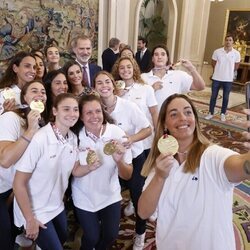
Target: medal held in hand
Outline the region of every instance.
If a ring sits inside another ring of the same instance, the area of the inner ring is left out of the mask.
[[[158,140],[158,145],[157,143],[158,148],[161,153],[172,153],[170,154],[175,155],[178,151],[179,146],[177,141],[173,136],[165,134]]]
[[[42,113],[43,112],[45,107],[44,106],[43,102],[41,101],[35,101],[33,100],[30,104],[30,106],[31,110],[35,110],[39,112],[40,113]]]
[[[88,165],[93,165],[95,162],[97,158],[96,152],[93,150],[89,150],[86,158],[86,161]]]
[[[124,81],[122,80],[119,80],[115,81],[115,87],[118,89],[125,89],[126,85]]]
[[[15,100],[16,95],[13,89],[9,88],[5,88],[2,93],[3,96],[5,100],[12,99],[14,98]]]
[[[111,142],[106,143],[103,149],[103,152],[107,155],[112,155],[116,150],[115,144],[111,141]]]

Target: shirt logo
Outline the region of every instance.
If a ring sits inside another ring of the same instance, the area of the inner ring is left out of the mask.
[[[198,181],[198,177],[194,176],[193,175],[192,180],[197,181]]]

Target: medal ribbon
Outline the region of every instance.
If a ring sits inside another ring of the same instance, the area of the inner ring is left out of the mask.
[[[88,131],[85,129],[86,131],[86,135],[89,137],[96,143],[101,136],[103,131],[103,126],[102,124],[101,129],[99,135],[99,136],[94,135],[92,132]]]
[[[56,137],[61,144],[66,144],[67,142],[67,141],[63,136],[60,131],[56,126],[56,125],[51,123],[52,128],[56,136]]]

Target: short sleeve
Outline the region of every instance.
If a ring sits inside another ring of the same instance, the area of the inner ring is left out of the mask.
[[[213,146],[208,147],[203,154],[202,159],[201,157],[200,167],[204,168],[204,174],[210,176],[214,183],[216,183],[221,190],[225,191],[229,190],[233,187],[239,183],[230,183],[226,175],[224,167],[224,164],[227,158],[238,153],[226,148],[217,145],[213,145]]]
[[[11,112],[7,112],[1,115],[0,116],[0,122],[1,126],[0,133],[0,141],[11,141],[13,142],[18,140],[20,136],[21,132],[21,119],[18,115],[13,112],[9,111]]]

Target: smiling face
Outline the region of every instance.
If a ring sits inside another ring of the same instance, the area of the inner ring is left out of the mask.
[[[87,102],[82,106],[82,114],[80,118],[83,122],[86,129],[91,132],[95,134],[101,129],[103,122],[104,119],[102,110],[100,102],[99,102],[95,100]]]
[[[88,63],[89,59],[91,58],[92,50],[92,45],[90,40],[88,39],[78,39],[76,45],[73,49],[74,54],[75,53],[77,60],[80,64],[84,64]]]
[[[59,128],[60,131],[65,132],[66,131],[76,123],[79,117],[79,111],[78,104],[77,100],[76,100],[72,98],[66,98],[64,99],[58,103],[57,107],[53,107],[53,114],[55,117],[55,124],[57,128]]]
[[[36,79],[42,79],[44,75],[45,70],[45,66],[41,58],[37,56],[35,56],[36,62]]]
[[[62,93],[66,93],[68,90],[68,86],[67,81],[65,75],[60,73],[61,74],[59,74],[52,80],[51,84],[51,88],[52,96],[56,97],[58,95]]]
[[[123,79],[122,80],[126,81],[133,80],[133,66],[130,60],[126,59],[122,60],[121,60],[118,67],[119,76]]]
[[[162,68],[160,67],[165,67],[168,60],[168,57],[166,51],[162,48],[156,48],[153,54],[152,58],[152,62],[153,62],[155,67]]]
[[[17,85],[21,88],[27,83],[33,81],[36,75],[36,63],[35,58],[34,58],[30,56],[26,56],[28,57],[24,57],[18,66],[14,64],[13,67],[13,71],[16,73],[17,77],[17,81],[18,81]]]
[[[46,56],[48,63],[52,63],[54,64],[59,63],[60,58],[59,51],[56,47],[49,47],[47,50]]]
[[[165,121],[165,128],[167,128],[172,136],[174,136],[178,141],[183,140],[190,140],[190,144],[193,140],[194,135],[196,120],[195,122],[195,117],[191,106],[185,99],[181,98],[174,98],[170,103],[167,108],[166,112]]]
[[[82,85],[82,73],[81,69],[79,65],[78,65],[75,64],[70,67],[69,68],[67,72],[68,79],[70,84],[74,85],[74,86],[78,85]]]
[[[31,102],[31,101],[35,100],[36,101],[40,100],[41,101],[45,104],[47,99],[46,92],[44,87],[41,83],[37,82],[32,82],[28,87],[25,94],[24,95],[24,100],[29,106]]]
[[[114,86],[112,80],[107,76],[109,75],[104,74],[100,74],[96,77],[95,82],[95,89],[102,98],[107,98],[113,96]]]

